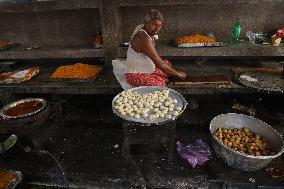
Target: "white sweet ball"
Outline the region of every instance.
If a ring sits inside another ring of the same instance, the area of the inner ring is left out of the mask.
[[[160,97],[159,100],[159,102],[163,102],[164,100],[164,99]]]
[[[177,107],[176,109],[177,111],[181,111],[183,109],[181,107]]]
[[[177,101],[175,98],[173,101],[176,105]]]
[[[141,117],[140,116],[139,114],[135,114],[135,118],[137,119]]]
[[[154,116],[156,117],[154,118],[159,118],[160,116],[159,112],[158,114],[157,112]]]
[[[168,101],[166,101],[165,104],[165,106],[169,106],[171,103]]]
[[[180,113],[178,111],[174,111],[173,114],[175,116],[176,116]]]
[[[143,113],[143,115],[141,115],[145,118],[149,116],[148,115],[147,113]]]
[[[124,116],[126,115],[126,112],[125,113],[124,111],[119,113]]]
[[[162,113],[158,115],[162,118],[164,118],[165,114],[163,113]]]
[[[162,112],[163,114],[167,114],[168,110],[163,110]]]
[[[128,114],[132,117],[134,117],[135,114],[133,113]]]
[[[169,114],[167,115],[166,116],[167,119],[171,119],[173,117]]]
[[[120,106],[115,105],[114,108],[115,109],[117,110],[117,108],[118,110]]]
[[[150,115],[149,118],[150,120],[154,120],[155,119],[155,115]]]
[[[168,111],[171,112],[173,111],[173,108],[171,106]]]
[[[169,108],[174,108],[174,106],[175,105],[171,104],[170,103]]]

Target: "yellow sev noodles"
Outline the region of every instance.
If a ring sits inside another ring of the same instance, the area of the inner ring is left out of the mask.
[[[61,66],[56,69],[56,71],[51,74],[50,78],[94,78],[101,70],[101,68],[97,66],[89,65],[87,64],[77,63],[73,65]]]

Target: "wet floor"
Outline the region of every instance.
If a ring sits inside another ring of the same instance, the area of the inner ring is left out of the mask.
[[[122,125],[122,121],[112,113],[111,104],[112,96],[102,96],[98,95],[86,96],[69,96],[55,96],[51,97],[43,96],[50,101],[50,111],[45,118],[39,122],[18,123],[17,129],[12,130],[2,123],[2,138],[13,132],[19,136],[19,141],[15,147],[0,157],[0,167],[3,168],[22,171],[24,178],[22,184],[17,188],[27,188],[32,185],[49,186],[56,186],[74,188],[142,188],[146,187],[151,188],[200,188],[209,187],[214,188],[233,187],[237,188],[266,187],[284,187],[284,183],[280,181],[271,179],[270,175],[265,170],[245,173],[230,168],[213,154],[213,158],[204,166],[192,169],[187,162],[181,159],[174,149],[172,162],[167,162],[168,148],[168,143],[159,143],[159,138],[152,144],[137,144],[131,146],[131,157],[122,153],[124,139]],[[257,117],[269,123],[283,133],[283,117],[281,117],[283,102],[281,95],[246,95],[230,96],[226,95],[218,96],[197,96],[186,96],[190,106],[176,122],[176,140],[189,143],[198,138],[202,139],[210,145],[209,123],[211,119],[222,113],[241,111],[232,109],[233,102],[239,102],[245,106],[255,108]],[[149,130],[137,131],[144,141],[150,141]]]

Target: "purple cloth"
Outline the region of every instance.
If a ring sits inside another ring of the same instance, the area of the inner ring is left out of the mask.
[[[201,166],[202,165],[211,158],[211,152],[210,148],[207,143],[203,142],[201,139],[197,139],[194,143],[190,144],[186,144],[182,143],[179,141],[176,142],[177,151],[181,158],[186,159],[190,165],[194,168],[197,166]]]

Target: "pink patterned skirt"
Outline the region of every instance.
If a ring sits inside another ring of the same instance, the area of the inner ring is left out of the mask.
[[[142,86],[166,86],[167,77],[170,75],[165,73],[162,70],[156,67],[154,72],[152,74],[146,73],[127,73],[125,74],[127,82],[131,85],[135,87]],[[168,60],[164,60],[165,63],[171,65],[171,64]]]

